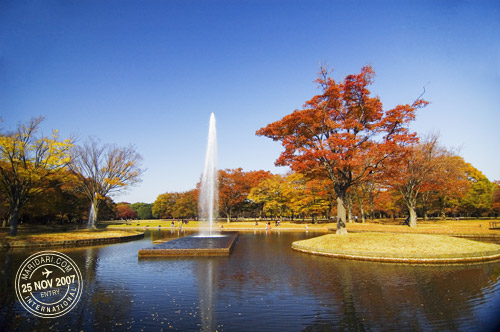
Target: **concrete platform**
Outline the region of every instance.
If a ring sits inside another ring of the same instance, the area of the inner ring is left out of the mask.
[[[217,237],[200,237],[197,235],[188,236],[161,243],[148,248],[140,249],[138,253],[139,258],[156,257],[198,256],[229,256],[235,244],[238,237],[238,232],[224,232]]]

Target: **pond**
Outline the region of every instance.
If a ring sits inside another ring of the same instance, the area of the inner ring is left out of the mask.
[[[229,257],[138,259],[138,250],[150,246],[152,240],[166,236],[175,237],[184,236],[178,232],[152,231],[143,240],[105,246],[65,249],[56,249],[72,258],[80,268],[84,283],[83,293],[77,306],[64,316],[54,319],[37,318],[28,313],[17,300],[13,286],[17,269],[28,256],[38,250],[0,252],[1,283],[0,302],[0,331],[32,331],[36,330],[87,331],[278,331],[385,331],[389,330],[428,331],[495,331],[500,321],[500,262],[464,266],[412,266],[341,260],[295,252],[290,248],[291,242],[318,235],[311,233],[255,232],[241,233],[233,252]]]

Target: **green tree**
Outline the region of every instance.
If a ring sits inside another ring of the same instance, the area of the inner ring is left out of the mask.
[[[152,209],[153,204],[147,203],[138,202],[136,203],[131,204],[131,208],[137,213],[137,218],[141,220],[146,220],[151,219],[153,218]]]
[[[461,210],[467,214],[467,215],[479,217],[484,213],[490,211],[492,207],[493,201],[494,185],[482,173],[470,164],[467,163],[466,173],[470,183],[469,188],[465,196],[461,201]]]
[[[43,117],[33,118],[25,124],[18,124],[16,131],[0,134],[0,189],[7,199],[9,204],[9,213],[8,222],[10,226],[10,235],[15,236],[17,233],[19,213],[21,208],[30,198],[33,194],[42,192],[48,189],[49,179],[67,166],[70,161],[70,150],[73,145],[73,139],[59,140],[58,133],[55,129],[50,137],[41,135],[37,136]]]

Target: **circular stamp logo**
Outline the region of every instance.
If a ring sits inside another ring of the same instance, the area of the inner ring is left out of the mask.
[[[22,263],[17,272],[15,280],[15,287],[17,298],[25,309],[29,312],[38,317],[45,318],[57,318],[67,313],[73,309],[79,301],[82,291],[82,278],[80,270],[73,260],[65,254],[54,251],[41,251],[30,256]]]

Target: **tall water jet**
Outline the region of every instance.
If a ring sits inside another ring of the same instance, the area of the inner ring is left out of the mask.
[[[199,206],[199,219],[208,221],[208,228],[202,228],[200,234],[197,235],[187,236],[157,244],[152,247],[139,250],[138,254],[139,258],[158,257],[197,256],[229,256],[238,238],[238,232],[226,232],[223,234],[212,234],[213,223],[218,214],[218,183],[217,160],[216,124],[214,115],[212,112],[210,120],[208,139],[205,162],[200,185]],[[207,314],[202,316],[208,324],[205,328],[210,331],[213,330],[213,316],[207,312]],[[210,298],[208,308],[212,307]],[[211,280],[207,284],[212,285]],[[208,275],[213,275],[210,271]]]
[[[201,180],[199,203],[199,213],[201,220],[208,221],[208,234],[212,233],[213,224],[214,218],[216,218],[218,214],[218,185],[217,162],[217,148],[216,127],[215,114],[211,113],[209,125],[209,129],[207,146],[204,167]]]

